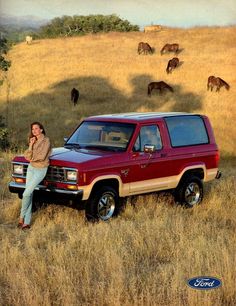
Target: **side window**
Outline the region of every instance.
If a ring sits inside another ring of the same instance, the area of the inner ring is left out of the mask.
[[[208,136],[203,120],[200,116],[196,115],[189,116],[183,116],[169,117],[165,119],[167,124],[168,129],[171,141],[172,147],[177,147],[193,145],[206,144],[209,142]]]
[[[144,146],[147,145],[154,145],[156,150],[158,150],[162,148],[162,144],[161,140],[160,133],[158,126],[154,125],[150,125],[148,126],[143,126],[140,130],[140,132],[138,136],[134,145],[133,151],[138,152],[143,152],[144,150]]]

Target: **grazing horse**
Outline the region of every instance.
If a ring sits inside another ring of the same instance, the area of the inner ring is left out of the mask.
[[[220,77],[210,76],[208,78],[207,86],[207,90],[211,89],[211,92],[215,86],[216,87],[216,91],[220,91],[221,86],[222,87],[224,87],[228,90],[230,89],[230,85],[222,79]]]
[[[148,43],[140,42],[138,45],[138,51],[137,49],[138,54],[141,54],[143,52],[144,54],[153,53],[153,51],[151,47]]]
[[[161,82],[152,82],[148,84],[148,96],[151,96],[151,93],[153,89],[157,89],[161,91],[159,92],[162,93],[164,89],[167,89],[172,92],[174,91],[173,88],[163,81],[159,81]]]
[[[32,36],[28,36],[30,35],[26,36],[25,40],[26,38],[26,43],[29,44],[31,44],[33,39]]]
[[[164,46],[161,50],[160,52],[161,54],[162,55],[167,52],[175,52],[175,54],[177,54],[179,50],[179,44],[175,43],[173,44],[168,44],[164,45]]]
[[[144,27],[144,31],[145,33],[150,32],[154,32],[161,31],[162,30],[162,26],[160,25],[152,25],[150,26],[146,26]]]
[[[175,69],[179,64],[179,59],[176,57],[172,58],[171,60],[169,60],[166,70],[167,74],[171,73],[173,69]]]
[[[75,88],[74,87],[71,91],[71,101],[73,101],[75,107],[75,105],[76,105],[79,98],[79,91]]]

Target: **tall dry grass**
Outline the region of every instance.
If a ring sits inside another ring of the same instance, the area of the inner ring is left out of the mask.
[[[125,212],[121,216],[106,223],[85,224],[83,212],[67,207],[52,205],[42,208],[33,215],[33,228],[28,232],[19,231],[16,227],[21,201],[7,191],[7,184],[10,179],[10,161],[14,153],[5,153],[0,156],[0,305],[193,305],[236,305],[235,282],[236,225],[235,200],[235,101],[235,27],[225,28],[167,29],[157,33],[134,33],[122,34],[114,33],[74,38],[36,41],[30,46],[19,44],[10,51],[12,66],[8,74],[9,100],[6,100],[7,89],[6,84],[0,88],[0,109],[7,117],[12,141],[20,147],[24,147],[30,121],[41,120],[55,145],[61,145],[63,137],[69,134],[83,117],[94,114],[130,111],[185,111],[202,113],[210,116],[222,157],[221,166],[224,175],[221,180],[206,184],[204,202],[192,210],[176,206],[171,195],[155,194],[138,197],[132,207],[130,198]],[[165,42],[179,42],[183,50],[179,55],[182,65],[169,76],[164,72],[170,55],[160,56],[159,51]],[[196,291],[186,286],[186,280],[197,275],[210,275],[222,279],[222,287],[208,291]],[[157,80],[163,80],[173,85],[175,92],[161,96],[155,93],[151,99],[147,97],[147,83]],[[212,93],[206,91],[207,77],[211,74],[222,77],[232,86],[229,92]],[[139,41],[146,41],[157,50],[152,56],[137,56],[137,45]],[[75,86],[81,91],[81,97],[75,109],[69,101],[70,89]]]

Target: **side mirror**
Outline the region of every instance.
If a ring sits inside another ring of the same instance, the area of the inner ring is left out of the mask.
[[[66,143],[69,138],[68,137],[64,137],[64,142]]]
[[[156,148],[155,149],[155,145],[144,145],[144,152],[147,153],[151,153],[155,152]]]

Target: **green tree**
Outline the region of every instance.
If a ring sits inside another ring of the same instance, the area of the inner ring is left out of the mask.
[[[1,86],[6,78],[6,73],[10,67],[11,66],[11,62],[6,59],[6,55],[9,49],[9,47],[5,38],[0,38],[0,73],[0,86]]]
[[[51,37],[66,36],[71,36],[80,35],[88,33],[93,33],[115,31],[123,32],[134,31],[139,31],[139,27],[136,25],[132,25],[128,20],[124,20],[114,14],[110,15],[96,15],[80,16],[76,15],[72,16],[65,16],[53,18],[50,23],[46,25],[41,27],[39,31],[39,35],[43,38]]]
[[[0,38],[0,69],[3,71],[8,71],[9,67],[10,69],[11,63],[11,62],[6,60],[6,58],[5,57],[9,49],[9,47],[7,43],[7,40],[4,38]]]

